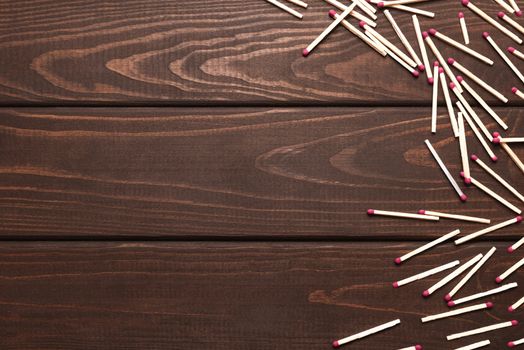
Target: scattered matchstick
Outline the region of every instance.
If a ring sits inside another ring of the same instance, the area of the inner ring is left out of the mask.
[[[508,311],[511,312],[513,312],[521,306],[524,305],[524,297],[523,297],[520,299],[512,305],[508,307]]]
[[[508,342],[507,346],[511,348],[519,345],[523,345],[524,343],[524,338],[517,340]]]
[[[524,137],[505,137],[503,138],[499,136],[495,137],[494,136],[493,142],[496,143],[520,143],[524,142]]]
[[[265,0],[268,2],[279,8],[284,11],[300,19],[304,18],[303,17],[303,15],[299,12],[278,1],[276,0]]]
[[[471,183],[471,178],[468,155],[466,138],[464,122],[462,112],[458,112],[458,118],[459,140],[459,146],[462,164],[462,167],[464,175],[464,181],[467,185]]]
[[[428,316],[421,318],[422,323],[424,323],[442,319],[473,312],[481,310],[490,309],[493,307],[493,303],[491,302],[484,303],[455,310],[434,315]]]
[[[522,212],[519,208],[514,205],[492,190],[477,180],[472,177],[471,178],[471,183],[475,186],[480,189],[485,193],[493,198],[511,210],[518,214],[521,214]],[[464,177],[464,175],[462,171],[460,176]]]
[[[455,245],[459,245],[466,242],[483,235],[497,230],[522,221],[522,217],[521,216],[517,216],[517,217],[505,221],[491,226],[460,238],[455,241]]]
[[[416,3],[428,1],[430,0],[391,0],[389,1],[382,1],[383,7],[388,7],[396,5],[403,5]]]
[[[414,68],[417,68],[417,63],[403,52],[387,39],[375,30],[366,24],[365,22],[361,21],[359,24],[361,28],[371,33],[373,37],[383,44],[387,48],[394,53],[410,66]]]
[[[457,81],[455,76],[451,71],[449,67],[440,52],[435,45],[427,32],[423,32],[422,35],[425,41],[428,45],[435,56],[446,73],[450,79],[456,86],[458,90],[458,91],[462,93],[462,89],[460,86],[458,81]]]
[[[430,35],[434,36],[448,44],[477,59],[489,65],[493,65],[495,63],[491,59],[464,45],[445,35],[433,28],[429,30]]]
[[[499,55],[505,62],[520,80],[524,83],[524,77],[521,72],[517,68],[500,48],[497,43],[493,40],[488,32],[484,32],[482,36],[486,39]]]
[[[490,219],[481,218],[477,217],[461,215],[452,214],[433,211],[423,210],[419,210],[419,214],[426,215],[435,216],[441,218],[445,218],[459,220],[471,222],[481,223],[488,224],[490,223]]]
[[[524,34],[524,27],[501,11],[501,12],[498,13],[498,17],[507,23],[515,29],[521,33]]]
[[[417,14],[431,18],[435,18],[435,14],[433,12],[427,11],[412,7],[403,5],[392,5],[388,7],[390,7],[398,10],[415,14]],[[377,7],[381,8],[385,7],[383,2],[378,2]]]
[[[416,249],[411,252],[404,255],[395,259],[395,264],[399,265],[403,262],[411,258],[432,248],[439,244],[440,244],[460,234],[460,231],[461,230],[457,229],[453,231]]]
[[[407,347],[400,349],[398,350],[421,350],[424,348],[420,345],[418,344],[413,346]]]
[[[518,283],[514,282],[490,290],[465,297],[455,300],[451,300],[448,302],[448,306],[451,307],[471,301],[487,297],[493,295],[501,293],[517,287],[518,287]]]
[[[351,336],[335,341],[332,344],[334,348],[338,348],[340,346],[371,335],[385,330],[389,328],[391,328],[401,323],[402,322],[398,319],[392,321],[378,326]]]
[[[519,51],[513,47],[508,47],[508,52],[512,53],[514,55],[519,58],[519,59],[524,60],[524,53],[523,53]]]
[[[425,140],[426,145],[430,151],[430,152],[443,172],[454,189],[458,195],[461,201],[465,202],[467,199],[467,197],[462,191],[455,180],[451,175],[449,171],[443,162],[438,154],[429,141],[430,140]]]
[[[524,258],[523,258],[520,260],[512,266],[502,274],[496,278],[496,283],[500,283],[502,282],[508,277],[515,272],[521,267],[524,266]]]
[[[486,340],[478,342],[466,346],[455,349],[456,350],[472,350],[487,346],[491,344],[490,341],[491,340]]]
[[[523,245],[524,245],[524,237],[522,238],[514,244],[512,246],[508,247],[507,251],[510,253],[512,253]]]
[[[400,40],[417,65],[419,71],[423,71],[425,68],[421,60],[418,56],[400,28],[392,15],[389,10],[384,10],[383,12],[386,17],[390,23]]]
[[[469,45],[470,41],[469,34],[466,23],[464,14],[463,12],[459,12],[458,15],[459,21],[463,36],[465,44],[468,45]]]
[[[471,1],[467,0],[461,0],[462,4],[484,20],[493,26],[498,29],[513,40],[517,42],[518,44],[522,44],[522,40],[515,34],[485,13],[485,12],[472,3]]]
[[[431,216],[409,213],[398,212],[392,211],[386,211],[382,210],[368,209],[367,212],[368,215],[374,215],[387,216],[405,218],[417,219],[424,220],[437,221],[440,219],[439,218],[435,216]]]
[[[500,329],[514,326],[518,325],[518,321],[514,320],[510,321],[509,321],[496,324],[484,327],[479,328],[464,332],[452,334],[447,336],[447,340],[453,340],[465,337],[484,333]]]
[[[453,297],[471,278],[491,257],[495,252],[497,248],[493,247],[482,257],[482,258],[457,284],[444,298],[444,300],[449,302]]]
[[[524,92],[519,91],[516,87],[513,87],[512,90],[513,93],[522,99],[524,99]]]
[[[398,288],[405,285],[428,277],[454,267],[460,264],[461,263],[457,260],[451,262],[434,268],[415,275],[395,282],[394,281],[393,286],[394,288]]]
[[[523,195],[519,192],[505,180],[487,165],[475,155],[473,155],[475,154],[471,155],[471,159],[475,162],[483,169],[494,178],[507,189],[511,192],[518,198],[522,201],[524,202],[524,195]]]
[[[423,297],[428,297],[441,288],[447,284],[460,275],[475,264],[482,259],[483,255],[479,254],[472,258],[464,264],[460,265],[457,269],[442,279],[426,290],[422,293]]]
[[[343,19],[345,19],[354,8],[357,4],[353,3],[351,5],[347,7],[337,19],[333,20],[333,22],[315,39],[308,46],[308,47],[303,50],[303,57],[307,57],[314,48],[328,35],[338,26]]]
[[[433,84],[434,80],[430,65],[429,60],[424,42],[420,25],[417,15],[413,15],[412,18],[415,31],[417,40],[421,54],[423,62],[425,67],[425,71],[427,76],[427,80],[429,84]]]
[[[307,9],[308,5],[308,4],[300,0],[287,0],[287,1],[296,5]]]
[[[434,62],[434,68],[433,72],[434,80],[432,96],[432,102],[431,125],[431,133],[435,135],[437,128],[437,119],[438,97],[438,93],[439,87],[438,83],[439,77],[439,73],[444,70],[439,66],[438,61]]]
[[[488,92],[506,104],[509,100],[503,95],[492,87],[477,76],[469,70],[454,59],[452,58],[448,58],[448,64],[456,68],[462,73],[467,76],[472,80],[483,88]]]
[[[503,0],[494,0],[494,1],[507,11],[511,13],[513,13],[515,12],[514,9]]]
[[[508,0],[511,6],[515,11],[516,16],[520,17],[522,16],[522,12],[517,4],[515,0]]]
[[[458,137],[458,129],[457,122],[454,109],[452,103],[450,96],[447,82],[446,77],[442,68],[442,71],[439,68],[439,79],[441,83],[441,87],[443,92],[446,105],[451,124],[454,137]]]
[[[460,102],[456,102],[459,109],[462,113],[464,118],[468,124],[483,147],[486,151],[486,152],[490,157],[493,162],[495,162],[499,159],[497,157],[492,150],[487,142],[484,138],[481,133],[477,128],[474,122],[470,119],[469,115],[466,111],[462,104]]]

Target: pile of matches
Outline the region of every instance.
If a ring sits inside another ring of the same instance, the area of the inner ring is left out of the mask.
[[[392,0],[388,1],[364,0],[348,0],[348,6],[336,0],[324,0],[341,11],[339,15],[334,9],[328,13],[334,20],[320,35],[303,50],[303,56],[307,56],[340,24],[382,56],[391,58],[416,78],[424,72],[432,89],[432,106],[430,130],[433,134],[437,132],[437,100],[440,92],[443,94],[453,135],[457,140],[462,166],[461,176],[465,184],[474,186],[506,207],[516,215],[493,225],[490,219],[425,210],[414,213],[369,209],[366,213],[371,216],[389,216],[412,219],[437,221],[443,218],[492,225],[459,238],[460,232],[459,228],[394,260],[398,266],[431,248],[454,239],[454,245],[461,245],[486,234],[522,222],[521,209],[470,175],[470,162],[474,163],[508,190],[511,194],[524,203],[524,196],[477,155],[469,155],[466,139],[465,126],[468,125],[490,160],[495,163],[498,159],[492,148],[500,146],[524,174],[524,164],[509,146],[515,143],[524,142],[524,137],[504,137],[498,132],[491,133],[465,97],[466,93],[505,131],[509,127],[466,79],[504,103],[509,102],[505,96],[453,58],[444,58],[433,39],[459,50],[488,66],[495,64],[489,55],[499,56],[524,85],[524,76],[497,43],[496,39],[487,31],[482,35],[493,51],[486,55],[469,48],[470,38],[464,13],[459,11],[457,23],[462,33],[462,43],[433,28],[422,31],[417,15],[433,18],[436,14],[409,6],[426,0]],[[423,317],[420,322],[425,323],[481,310],[487,310],[493,308],[493,303],[485,298],[519,287],[516,282],[504,282],[524,265],[524,258],[514,263],[511,267],[493,279],[500,287],[456,299],[456,295],[493,255],[497,249],[494,247],[463,262],[456,260],[393,283],[393,287],[397,288],[447,270],[455,270],[421,293],[425,298],[429,297],[466,273],[444,296],[451,311]],[[505,35],[520,45],[523,41],[519,35],[524,35],[524,27],[513,18],[523,15],[515,0],[493,0],[505,11],[490,16],[472,1],[462,0],[462,5],[467,9],[466,13],[478,16],[495,30],[496,35]],[[398,10],[412,13],[413,27],[417,39],[418,53],[408,40],[389,10]],[[429,140],[425,140],[426,146],[461,201],[466,202],[467,197]],[[376,30],[377,8],[381,10],[405,48],[399,48]],[[518,320],[510,320],[463,332],[447,335],[447,341],[518,325]],[[334,348],[399,325],[401,321],[397,319],[362,332],[333,342]],[[301,19],[302,14],[275,0],[265,0]],[[491,340],[485,340],[458,349],[475,349],[488,346]],[[511,46],[506,51],[524,61],[524,53]],[[511,254],[524,244],[524,237],[506,249]],[[507,307],[512,312],[524,304],[524,297]],[[507,346],[512,347],[524,344],[524,338],[517,340],[508,340]],[[345,19],[351,15],[358,20],[362,31]],[[524,92],[513,86],[512,92],[524,100]],[[454,307],[473,301],[482,301],[478,304],[459,308]],[[306,9],[307,4],[299,0],[287,0]],[[422,345],[413,345],[403,349],[422,349]],[[436,59],[432,65],[428,53],[432,53]],[[453,70],[463,75],[455,75]],[[515,333],[522,335],[522,330]]]

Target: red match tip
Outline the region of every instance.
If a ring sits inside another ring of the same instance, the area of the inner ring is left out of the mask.
[[[449,302],[451,300],[451,296],[452,295],[448,294],[444,296],[444,300]]]
[[[399,257],[394,260],[395,264],[400,265],[402,262],[401,258]]]
[[[434,65],[433,63],[434,67],[438,67],[440,65],[438,60],[434,61]]]
[[[460,83],[464,80],[462,76],[456,76],[457,81]]]
[[[449,86],[452,90],[456,87],[454,83],[452,81],[449,85]]]
[[[359,25],[361,28],[365,28],[366,24],[366,22],[365,21],[361,21],[360,20]]]
[[[333,18],[335,17],[336,13],[336,11],[334,10],[330,10],[329,12],[329,16]]]
[[[419,71],[415,70],[413,70],[411,74],[412,74],[413,77],[418,78],[420,74]]]
[[[460,197],[460,200],[463,202],[467,201],[467,196],[464,194],[463,193]]]
[[[340,346],[338,342],[339,341],[333,341],[332,345],[334,348],[338,348]]]
[[[521,17],[522,15],[522,11],[520,10],[518,11],[515,12],[515,13],[517,17]]]
[[[516,320],[512,320],[511,322],[513,327],[514,326],[515,326],[519,324],[520,323]]]
[[[466,178],[465,177],[464,182],[466,185],[470,185],[471,183],[471,178]]]
[[[522,216],[518,216],[517,215],[516,220],[518,223],[522,222],[522,218],[523,220]]]
[[[492,142],[495,144],[499,144],[500,142],[500,138],[498,137],[494,137],[496,138],[493,138]]]
[[[494,156],[491,157],[491,158],[493,162],[497,162],[498,158],[498,157],[494,155]]]
[[[425,213],[425,210],[419,210],[418,213],[422,215],[426,214]]]
[[[421,72],[425,71],[425,66],[422,64],[421,63],[418,67],[418,70]]]
[[[427,79],[429,85],[433,85],[434,83],[434,79],[435,78],[431,77]]]
[[[428,290],[424,290],[426,291],[423,291],[422,296],[426,298],[430,296],[430,294]]]
[[[440,74],[444,72],[444,69],[441,67],[440,66],[438,70],[439,74]]]
[[[422,34],[423,38],[425,39],[429,36],[427,32],[425,30]]]
[[[503,18],[505,15],[505,13],[501,11],[502,12],[498,12],[498,16],[499,18]]]
[[[513,47],[508,47],[507,50],[511,53],[513,53],[515,50],[515,48]]]
[[[498,277],[497,277],[495,281],[496,281],[497,284],[499,284],[504,280],[502,278]]]
[[[429,30],[429,34],[433,36],[437,33],[437,30],[433,28],[432,28],[430,29]]]
[[[475,161],[479,158],[474,154],[472,154],[471,157],[472,160]]]
[[[421,350],[424,348],[420,345],[415,345],[415,349],[417,350]]]
[[[395,282],[391,285],[393,285],[393,288],[399,288],[398,282]]]
[[[492,133],[493,137],[499,137],[500,135],[500,133],[496,131]]]
[[[511,93],[515,93],[519,90],[515,87],[512,87],[511,91],[513,92]]]
[[[463,12],[459,12],[458,15],[459,18],[464,18],[464,13]]]
[[[462,0],[461,2],[463,6],[467,6],[469,4],[469,0]]]
[[[309,50],[305,49],[303,49],[302,53],[304,57],[307,57],[309,54]]]
[[[384,3],[383,2],[379,2],[377,5],[378,8],[383,8],[384,7]]]
[[[373,215],[374,214],[374,210],[372,209],[368,209],[367,212],[368,215]]]
[[[513,246],[511,246],[507,248],[507,252],[509,253],[513,253],[514,251],[514,250]]]
[[[515,346],[514,342],[511,341],[507,343],[507,346],[511,348],[513,348]]]
[[[483,34],[482,34],[484,38],[487,38],[491,35],[487,32],[483,32]]]
[[[453,65],[455,62],[456,61],[452,58],[448,58],[447,62],[449,63],[447,64]]]
[[[462,171],[461,170],[460,175],[463,179],[465,177],[465,173]]]
[[[487,308],[489,309],[493,308],[494,304],[491,302],[487,302],[486,305]]]
[[[508,309],[509,312],[513,312],[514,310],[515,309],[511,306],[509,306]]]
[[[448,307],[452,307],[455,306],[455,302],[454,301],[450,301],[447,303]]]

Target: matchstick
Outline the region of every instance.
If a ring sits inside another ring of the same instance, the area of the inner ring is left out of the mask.
[[[496,251],[496,247],[492,247],[482,258],[460,281],[457,284],[444,298],[444,300],[449,302],[458,291],[469,281],[472,277],[491,257],[495,252]]]
[[[435,18],[435,14],[432,12],[423,10],[416,8],[403,5],[392,5],[388,7],[390,7],[398,10],[415,14],[417,14],[431,18]],[[378,8],[383,8],[385,7],[383,2],[379,2],[377,5]]]
[[[464,118],[485,150],[486,152],[490,157],[493,162],[496,162],[498,159],[481,133],[477,128],[475,124],[471,119],[465,108],[463,107],[462,103],[458,102],[457,101],[457,105],[459,109],[462,113]]]
[[[466,346],[455,349],[456,350],[472,350],[487,346],[491,344],[490,341],[491,340],[486,340],[478,342]]]
[[[518,58],[522,60],[524,60],[524,53],[523,53],[519,51],[513,47],[508,47],[508,49],[507,50]]]
[[[287,1],[296,5],[307,9],[308,5],[308,4],[300,0],[287,0]]]
[[[461,265],[454,271],[442,279],[426,290],[422,292],[423,297],[428,297],[438,290],[443,287],[475,264],[482,259],[483,255],[482,254],[478,254],[465,263]]]
[[[465,337],[484,333],[504,328],[515,326],[518,324],[518,321],[514,320],[510,321],[509,321],[496,324],[484,327],[479,328],[464,332],[452,334],[447,336],[447,340],[453,340]]]
[[[481,130],[487,139],[491,142],[493,139],[492,135],[473,109],[467,101],[462,94],[457,91],[457,87],[452,83],[450,83],[450,88],[455,94],[455,96],[459,99],[460,105],[457,101],[457,105],[463,114],[465,118],[464,113],[460,107],[461,106],[467,110],[467,114],[474,120],[476,124]]]
[[[448,64],[457,69],[462,73],[467,76],[472,80],[483,88],[488,92],[506,104],[509,100],[503,95],[492,87],[477,76],[469,70],[454,59],[452,58],[448,58]]]
[[[422,346],[417,344],[417,345],[412,346],[408,347],[406,347],[398,350],[422,350],[423,348]]]
[[[413,15],[412,18],[415,31],[417,40],[421,54],[423,62],[425,67],[425,71],[427,76],[427,80],[429,84],[433,84],[434,80],[427,53],[418,18],[416,15]]]
[[[335,349],[342,345],[371,335],[385,330],[389,328],[391,328],[401,323],[402,322],[398,319],[392,321],[370,329],[356,334],[339,340],[334,341],[332,345]]]
[[[386,17],[390,23],[400,40],[411,56],[411,57],[416,63],[419,71],[423,71],[425,68],[421,60],[418,56],[400,28],[392,15],[389,10],[384,10],[383,12]]]
[[[524,245],[524,237],[522,238],[514,244],[512,246],[508,247],[507,251],[510,253],[512,253],[523,245]]]
[[[462,164],[462,167],[464,175],[464,181],[467,185],[471,183],[471,178],[468,155],[466,137],[463,116],[462,112],[458,112],[458,116],[459,142],[459,146]]]
[[[469,34],[467,27],[466,20],[465,22],[465,17],[463,12],[459,12],[458,15],[460,25],[464,40],[465,44],[468,45],[469,45],[470,41]]]
[[[522,212],[521,210],[511,203],[477,180],[472,177],[471,178],[471,183],[478,188],[511,210],[518,214],[521,214]],[[460,176],[464,177],[464,175],[462,171]]]
[[[386,216],[404,218],[418,219],[422,220],[437,221],[439,220],[439,218],[435,216],[431,216],[416,214],[399,212],[391,211],[378,210],[372,209],[368,209],[367,212],[368,215],[373,215]]]
[[[494,63],[492,60],[485,56],[453,39],[441,33],[432,27],[429,31],[430,35],[434,36],[446,43],[479,60],[489,65],[493,65]]]
[[[395,259],[395,264],[399,265],[405,261],[434,247],[456,236],[460,233],[460,229],[457,229],[447,234],[442,236],[437,239],[430,242],[402,256]]]
[[[518,283],[514,282],[490,290],[465,297],[455,300],[451,300],[448,302],[448,306],[451,307],[462,304],[468,302],[504,292],[514,288],[518,287]]]
[[[501,11],[501,12],[498,13],[498,17],[507,23],[515,29],[521,33],[524,34],[524,27]]]
[[[342,14],[329,25],[313,42],[308,45],[308,47],[303,50],[303,57],[307,57],[312,50],[328,35],[338,26],[343,19],[345,19],[354,8],[357,4],[353,3],[351,5],[346,8]]]
[[[515,13],[517,17],[521,17],[522,16],[522,12],[517,4],[515,0],[508,0],[511,6],[515,11]]]
[[[388,7],[396,5],[403,5],[416,3],[428,1],[430,0],[391,0],[389,1],[382,1],[383,7]]]
[[[432,102],[431,125],[431,134],[435,134],[437,130],[437,119],[438,97],[438,93],[439,87],[438,83],[439,77],[439,73],[444,70],[438,66],[440,65],[436,62],[438,61],[434,62],[434,68],[433,72],[434,80],[432,96]]]
[[[505,62],[520,80],[524,83],[524,77],[521,72],[517,68],[500,48],[493,39],[488,32],[483,32],[483,36],[490,44]]]
[[[450,79],[456,86],[458,90],[458,91],[462,93],[462,89],[454,74],[451,71],[447,63],[444,59],[440,52],[435,45],[427,32],[423,32],[422,35],[425,41],[428,45],[435,56],[446,73]]]
[[[279,8],[284,11],[300,19],[304,18],[303,17],[303,15],[299,12],[278,1],[276,0],[265,0],[268,2]]]
[[[403,61],[413,68],[417,67],[417,63],[403,52],[387,39],[379,33],[365,23],[364,21],[359,22],[360,27],[369,32],[380,42],[387,48],[391,51],[395,53]]]
[[[524,195],[523,195],[519,192],[505,180],[487,165],[475,155],[471,155],[471,159],[476,163],[489,174],[494,178],[502,185],[511,192],[520,200],[524,202]]]
[[[457,76],[457,79],[459,82],[468,92],[484,109],[504,130],[507,130],[508,128],[507,124],[501,119],[498,115],[484,100],[461,76]]]
[[[443,92],[446,105],[451,124],[454,137],[458,137],[458,127],[454,109],[452,103],[450,96],[447,82],[446,77],[443,70],[442,71],[439,75],[439,79],[441,83],[441,87]]]
[[[434,268],[415,275],[395,282],[394,281],[393,286],[394,288],[398,288],[405,285],[428,277],[454,267],[460,264],[461,263],[457,260],[451,262]]]
[[[455,245],[459,245],[486,234],[508,226],[516,223],[520,223],[522,221],[522,217],[521,216],[517,216],[517,217],[505,221],[486,228],[460,238],[455,241]]]
[[[511,13],[513,13],[515,12],[514,9],[503,0],[494,0],[494,1],[507,11]]]
[[[465,202],[467,199],[467,197],[462,191],[455,180],[451,175],[449,171],[445,165],[436,151],[431,144],[429,140],[425,139],[427,140],[424,141],[430,152],[443,172],[450,183],[458,195],[461,201]]]
[[[386,56],[387,54],[382,45],[374,40],[367,36],[346,20],[342,20],[341,25],[363,41],[369,46],[381,55]],[[330,10],[329,13],[330,16],[335,19],[339,17],[335,10]]]
[[[493,142],[496,143],[520,143],[524,142],[524,137],[505,137],[503,138],[499,136],[498,137],[494,137]]]
[[[484,20],[490,24],[498,29],[513,40],[517,42],[518,44],[522,44],[522,40],[515,34],[499,23],[488,15],[482,10],[476,6],[469,0],[461,0],[462,4]]]
[[[523,345],[524,343],[524,338],[517,340],[508,342],[507,346],[511,348],[519,345]]]
[[[421,318],[421,323],[425,323],[438,320],[447,318],[472,312],[481,310],[490,309],[493,307],[493,303],[491,302],[484,303],[455,310],[434,315],[428,316]]]
[[[524,305],[524,297],[523,297],[520,299],[512,305],[508,307],[508,311],[511,312],[513,312],[521,306]]]
[[[523,258],[520,260],[503,273],[499,276],[496,279],[496,283],[500,283],[502,282],[508,277],[515,272],[524,265],[524,258]]]
[[[350,12],[350,15],[360,21],[364,21],[369,25],[372,27],[376,27],[378,25],[373,20],[365,16],[354,10]],[[336,0],[325,0],[326,2],[342,11],[344,11],[349,7]]]
[[[500,143],[500,145],[506,152],[510,157],[517,167],[524,173],[524,165],[522,162],[510,147],[510,146],[505,143]]]
[[[459,220],[471,222],[481,223],[488,224],[490,223],[490,219],[481,218],[477,217],[470,216],[460,215],[445,213],[434,211],[423,210],[419,210],[419,214],[434,216],[441,218],[445,218]]]
[[[524,92],[520,91],[515,87],[513,87],[512,90],[513,93],[522,99],[524,99]]]

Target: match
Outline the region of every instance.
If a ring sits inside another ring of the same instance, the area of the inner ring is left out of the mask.
[[[498,15],[498,17],[507,23],[515,29],[521,33],[524,34],[524,27],[514,20],[508,16],[503,12],[499,12]]]
[[[388,7],[390,7],[398,10],[415,14],[417,14],[431,18],[435,18],[435,14],[433,12],[422,10],[417,8],[411,7],[404,5],[392,5]],[[378,2],[377,7],[381,8],[385,7],[383,2]]]
[[[265,0],[268,2],[279,8],[284,11],[300,19],[304,18],[303,17],[303,15],[299,12],[280,2],[276,0]]]
[[[524,77],[521,72],[517,68],[500,48],[497,43],[493,40],[488,32],[483,32],[483,36],[490,44],[510,68],[520,80],[524,83]]]
[[[508,307],[508,311],[511,312],[513,312],[521,306],[524,305],[524,297],[523,297],[520,299],[512,305]]]
[[[421,54],[427,77],[428,84],[433,84],[434,80],[426,49],[419,21],[417,16],[413,14],[412,18],[415,31],[417,40]]]
[[[481,310],[490,309],[493,307],[493,303],[489,302],[484,303],[455,310],[434,315],[428,316],[421,318],[422,323],[424,323],[433,321],[447,318],[472,312]]]
[[[515,11],[516,16],[520,17],[522,16],[522,12],[517,4],[515,0],[508,0],[511,6]]]
[[[496,283],[500,283],[502,282],[508,277],[515,272],[521,267],[524,266],[524,258],[523,258],[520,260],[512,266],[502,274],[496,278]]]
[[[481,223],[488,224],[490,223],[490,219],[481,218],[477,217],[463,215],[459,215],[439,212],[435,211],[421,210],[419,210],[419,214],[426,215],[435,216],[441,218],[443,218],[459,220],[471,222]]]
[[[422,346],[417,344],[417,345],[412,346],[408,347],[406,347],[398,350],[422,350],[423,348]]]
[[[468,302],[504,292],[514,288],[518,287],[518,283],[514,282],[502,286],[497,288],[492,289],[485,292],[483,292],[472,295],[455,300],[451,300],[448,302],[448,306],[451,307]]]
[[[306,8],[308,7],[308,4],[300,0],[286,0],[289,2],[301,7]]]
[[[372,27],[376,27],[377,26],[376,22],[354,10],[350,11],[350,15],[360,21],[364,21],[365,22]],[[349,7],[336,0],[323,0],[325,1],[331,5],[337,8],[342,11],[344,11]],[[352,3],[355,4],[356,6],[356,3]]]
[[[422,35],[425,41],[428,45],[435,56],[446,73],[450,79],[456,86],[457,90],[462,93],[462,89],[454,74],[452,72],[447,63],[444,59],[440,52],[435,45],[427,32],[423,32]]]
[[[462,164],[462,167],[464,175],[464,180],[466,184],[471,184],[471,177],[469,163],[466,138],[464,122],[462,112],[458,112],[458,116],[459,142],[459,146]]]
[[[487,346],[491,344],[490,341],[491,340],[486,340],[478,342],[466,346],[455,349],[456,350],[472,350]]]
[[[522,60],[524,60],[524,53],[521,52],[513,47],[508,47],[508,49],[507,50],[518,58]]]
[[[447,340],[453,340],[465,337],[484,333],[500,329],[514,326],[518,325],[518,321],[514,320],[510,321],[509,321],[496,324],[484,327],[479,328],[464,332],[452,334],[447,336]]]
[[[432,27],[429,31],[430,35],[434,36],[448,44],[477,59],[489,65],[493,65],[495,63],[487,57],[468,47],[441,33]]]
[[[524,343],[524,338],[521,338],[523,339],[508,342],[508,347],[512,347],[511,348],[519,345],[523,345]]]
[[[524,237],[522,238],[514,244],[512,246],[508,247],[507,251],[510,253],[512,253],[523,245],[524,245]]]
[[[465,17],[463,12],[459,12],[458,15],[460,25],[464,40],[465,44],[468,45],[469,45],[470,41],[469,34],[467,27],[466,20],[465,22]]]
[[[439,77],[439,73],[444,70],[439,66],[438,61],[434,62],[434,68],[433,72],[434,80],[432,96],[432,102],[431,125],[431,133],[435,135],[437,128],[437,119],[438,97],[438,91],[439,87],[438,83]]]
[[[461,263],[457,260],[451,262],[434,268],[415,275],[392,283],[394,288],[398,288],[407,284],[415,282],[441,272],[452,268],[460,264]]]
[[[519,91],[516,87],[513,87],[512,90],[513,93],[522,99],[524,99],[524,92]]]
[[[457,230],[451,231],[451,232],[416,249],[411,252],[404,255],[395,259],[395,264],[399,265],[409,259],[434,247],[437,245],[442,243],[460,234],[460,229],[455,229]]]
[[[496,143],[520,143],[524,142],[524,137],[505,137],[503,138],[499,136],[498,137],[494,137],[493,142]]]
[[[383,12],[386,17],[390,23],[400,40],[411,56],[417,65],[418,69],[422,72],[425,68],[421,60],[418,56],[413,48],[396,22],[389,10],[384,10]]]
[[[507,11],[511,13],[513,13],[515,12],[514,9],[503,0],[494,0],[494,1]]]
[[[402,322],[398,319],[392,321],[378,326],[351,336],[335,341],[332,344],[334,348],[337,348],[342,345],[371,335],[385,330],[389,328],[391,328],[401,323]]]
[[[486,234],[508,226],[516,223],[520,223],[522,220],[522,216],[518,216],[514,218],[486,228],[473,233],[456,240],[454,245],[459,245],[469,241],[473,239]]]
[[[372,209],[368,209],[367,212],[368,215],[373,215],[386,216],[404,218],[418,219],[422,220],[437,221],[439,220],[439,218],[435,216],[421,215],[419,214],[407,213],[392,211],[378,210]]]
[[[502,185],[511,192],[520,200],[524,202],[524,195],[523,195],[519,192],[505,180],[487,165],[475,155],[471,155],[471,159],[495,179]]]
[[[439,79],[441,83],[441,87],[443,92],[446,105],[451,124],[454,137],[458,137],[458,129],[457,122],[454,109],[452,104],[452,100],[451,100],[447,82],[446,77],[443,70],[439,70]]]
[[[517,167],[524,173],[524,165],[522,162],[510,147],[508,144],[504,143],[500,143],[500,145],[506,152],[510,157]]]
[[[477,180],[472,177],[471,178],[471,183],[475,186],[480,189],[485,193],[493,198],[511,210],[518,214],[522,214],[522,211],[514,205],[492,190]],[[464,177],[464,175],[462,171],[460,176]]]

